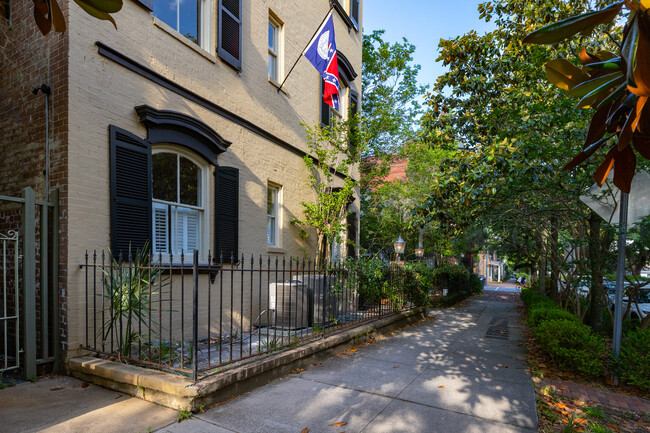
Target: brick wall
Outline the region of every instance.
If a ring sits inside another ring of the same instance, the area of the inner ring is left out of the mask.
[[[67,231],[66,207],[67,203],[67,115],[68,35],[51,33],[45,37],[40,33],[33,19],[33,3],[26,0],[11,1],[11,22],[0,18],[0,132],[0,195],[21,196],[23,187],[34,187],[37,200],[45,199],[45,118],[45,96],[31,94],[32,89],[46,82],[53,90],[49,98],[50,171],[50,188],[60,188],[61,222],[60,263],[64,264],[67,252],[65,235]],[[67,341],[67,329],[65,288],[66,284],[66,266],[60,266],[60,290],[62,295],[60,299],[62,342]],[[4,212],[0,204],[0,232],[20,226],[20,213],[5,205]],[[68,3],[60,2],[64,15],[68,17]]]

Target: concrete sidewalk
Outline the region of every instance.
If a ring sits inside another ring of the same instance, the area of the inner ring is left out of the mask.
[[[307,428],[309,433],[324,432],[463,432],[500,433],[537,431],[537,421],[534,388],[526,366],[523,345],[523,333],[513,301],[519,298],[516,294],[495,293],[473,298],[463,306],[454,309],[431,311],[436,320],[400,332],[380,342],[328,360],[305,371],[274,382],[179,424],[173,424],[158,431],[166,433],[189,432],[300,432]]]
[[[165,433],[250,432],[322,432],[464,432],[489,433],[534,432],[537,428],[534,388],[524,360],[523,333],[513,301],[520,297],[515,293],[487,292],[457,308],[431,311],[430,316],[436,319],[391,335],[379,342],[330,359],[299,373],[274,382],[180,423],[175,423],[177,412],[142,400],[66,377],[44,378],[35,383],[24,383],[0,391],[0,432],[138,432],[157,431]]]

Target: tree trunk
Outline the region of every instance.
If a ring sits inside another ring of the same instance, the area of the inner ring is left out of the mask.
[[[603,330],[603,321],[602,312],[604,305],[604,301],[602,279],[603,254],[600,239],[601,218],[592,210],[589,219],[589,249],[588,254],[592,280],[590,289],[591,301],[591,309],[589,317],[589,322],[594,331],[601,333]]]
[[[539,242],[540,252],[538,262],[539,260],[539,268],[538,289],[541,294],[546,294],[547,255],[546,234],[546,229],[542,228],[539,233]]]
[[[554,301],[559,302],[559,293],[558,288],[559,284],[560,264],[559,249],[558,240],[559,236],[558,223],[558,219],[555,215],[550,218],[551,226],[550,241],[551,273],[551,296]]]

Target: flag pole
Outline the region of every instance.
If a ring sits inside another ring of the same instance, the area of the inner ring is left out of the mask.
[[[280,85],[277,90],[278,94],[289,76],[292,72],[303,55],[304,55],[305,51],[321,28],[328,17],[332,11],[334,7],[332,4],[326,15],[321,22],[314,33],[310,38],[304,49],[302,51],[298,58],[294,63],[289,72],[285,77]]]

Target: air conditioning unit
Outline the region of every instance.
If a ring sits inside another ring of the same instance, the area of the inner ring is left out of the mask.
[[[274,326],[286,329],[298,329],[308,327],[310,323],[310,301],[309,290],[306,284],[298,280],[270,283],[269,288],[269,306],[271,310],[275,310],[275,317]]]
[[[300,276],[300,281],[304,283],[308,288],[310,300],[310,325],[318,324],[322,326],[324,324],[326,325],[338,319],[339,313],[337,295],[331,292],[331,285],[335,280],[335,276],[327,276],[315,274],[305,274]]]

